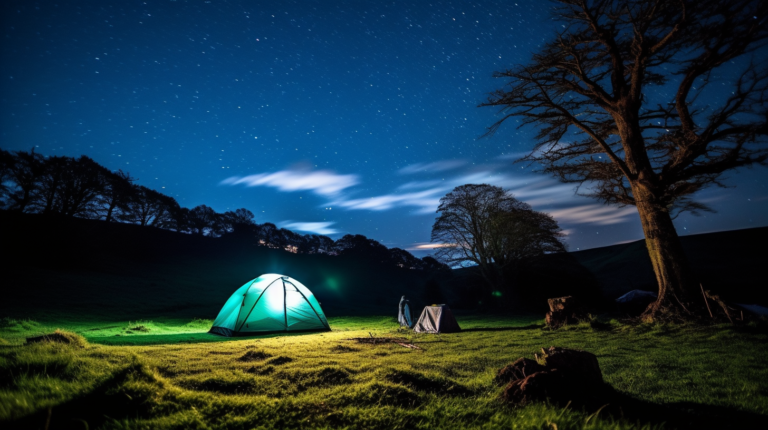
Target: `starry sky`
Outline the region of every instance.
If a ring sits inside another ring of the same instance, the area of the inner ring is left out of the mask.
[[[0,11],[3,35],[0,62],[0,146],[7,150],[36,150],[45,155],[89,156],[106,167],[130,172],[139,183],[174,197],[185,208],[205,204],[220,212],[244,207],[256,214],[256,223],[271,222],[298,232],[324,234],[336,238],[348,233],[363,234],[388,246],[406,248],[418,256],[426,255],[439,198],[460,184],[489,183],[504,187],[538,210],[550,212],[565,230],[570,251],[642,239],[642,231],[634,208],[613,208],[574,194],[574,188],[512,161],[532,147],[534,130],[504,126],[495,136],[481,138],[487,127],[500,118],[493,108],[478,108],[489,93],[505,84],[491,74],[529,60],[560,24],[550,19],[548,3],[536,1],[341,1],[129,0],[55,1],[3,1]],[[698,198],[718,212],[697,216],[683,214],[675,221],[680,235],[768,225],[768,169],[758,167],[728,174],[728,189],[712,188],[699,193]]]

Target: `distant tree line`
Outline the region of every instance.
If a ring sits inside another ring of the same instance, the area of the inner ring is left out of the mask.
[[[430,257],[420,259],[399,248],[388,249],[378,242],[361,235],[347,235],[336,241],[324,235],[303,235],[278,227],[272,223],[257,224],[251,211],[243,208],[220,213],[203,204],[191,209],[181,207],[174,198],[138,184],[128,172],[109,170],[88,157],[44,156],[32,150],[11,152],[0,149],[0,207],[5,210],[133,224],[148,226],[190,234],[217,237],[228,235],[255,239],[256,245],[297,253],[341,255],[352,255],[391,266],[421,270],[440,270],[448,267]]]

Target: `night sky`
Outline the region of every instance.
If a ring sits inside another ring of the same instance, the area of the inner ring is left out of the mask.
[[[534,129],[516,130],[512,122],[492,137],[480,137],[499,116],[493,108],[477,108],[489,92],[505,84],[491,74],[526,61],[561,24],[551,20],[546,1],[278,1],[168,0],[28,1],[2,1],[0,144],[6,151],[35,149],[45,155],[88,156],[110,169],[129,171],[139,183],[172,196],[185,208],[205,204],[220,212],[244,207],[255,213],[257,223],[271,222],[298,232],[326,234],[335,239],[346,233],[364,234],[390,247],[407,248],[420,257],[426,254],[438,200],[455,186],[470,183],[489,183],[505,187],[538,210],[550,212],[568,233],[567,242],[571,251],[643,238],[635,208],[615,208],[574,194],[574,188],[512,161],[532,146]],[[682,215],[675,221],[680,235],[768,225],[768,168],[758,167],[728,174],[728,188],[710,188],[697,196],[718,212],[701,216]]]

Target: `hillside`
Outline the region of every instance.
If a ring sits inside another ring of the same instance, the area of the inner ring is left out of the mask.
[[[575,252],[546,255],[524,265],[514,276],[522,297],[527,300],[529,311],[545,312],[547,307],[545,298],[566,295],[574,295],[582,298],[598,310],[614,309],[613,300],[634,289],[657,291],[657,285],[644,240]],[[763,268],[768,258],[768,227],[685,236],[681,238],[683,247],[697,277],[705,288],[732,302],[768,306],[768,290]],[[455,278],[447,283],[450,288],[459,289],[465,284],[475,284],[481,281],[473,268],[454,270]],[[477,298],[466,292],[464,296],[464,302],[472,301],[477,302]]]
[[[457,308],[475,308],[480,300],[472,293],[472,285],[482,282],[467,269],[455,270],[453,275],[385,267],[352,257],[298,254],[256,246],[247,239],[233,237],[211,238],[146,227],[73,218],[56,218],[0,212],[0,239],[8,256],[3,262],[4,284],[0,315],[54,322],[59,316],[80,313],[84,319],[114,320],[214,318],[227,298],[242,284],[264,273],[282,273],[297,279],[314,291],[328,316],[379,314],[394,314],[401,294],[408,295],[416,310],[426,304],[445,301]],[[546,307],[545,297],[572,294],[583,296],[606,309],[617,296],[636,288],[655,290],[655,280],[643,240],[630,243],[563,254],[549,255],[525,267],[516,279],[529,303],[542,305],[527,310],[539,313]],[[767,258],[768,227],[682,237],[683,245],[704,286],[734,302],[768,305],[768,290],[764,286],[762,267]],[[437,280],[438,288],[425,288],[430,280]]]
[[[82,317],[112,320],[167,318],[214,318],[227,298],[242,284],[264,273],[281,273],[297,279],[312,290],[329,316],[396,313],[400,296],[405,294],[419,300],[424,284],[433,274],[423,271],[384,267],[350,257],[298,254],[256,246],[247,239],[230,237],[214,238],[179,233],[154,228],[74,218],[46,218],[36,215],[0,212],[0,239],[8,257],[3,261],[4,289],[0,315],[44,321],[55,320],[58,313],[69,315],[82,311]]]
[[[741,303],[756,303],[768,306],[768,291],[764,267],[768,259],[768,227],[755,228],[685,236],[681,238],[683,247],[695,273],[703,287],[721,295],[726,299]],[[569,253],[576,261],[594,276],[607,298],[615,298],[633,289],[657,290],[656,282],[644,240],[639,240],[635,242]]]

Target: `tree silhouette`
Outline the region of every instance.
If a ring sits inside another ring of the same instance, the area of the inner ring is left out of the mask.
[[[254,215],[251,211],[241,208],[234,211],[228,211],[223,214],[221,218],[227,232],[238,235],[253,234],[254,232]]]
[[[131,177],[129,173],[119,170],[116,172],[112,172],[107,169],[100,166],[102,170],[101,173],[104,178],[104,185],[99,200],[99,217],[108,222],[116,221],[116,216],[119,212],[124,211],[129,200],[135,179]]]
[[[27,211],[28,207],[36,199],[40,186],[41,178],[45,171],[44,164],[44,157],[35,152],[33,148],[30,152],[18,151],[11,153],[4,152],[2,159],[4,164],[5,175],[10,179],[10,184],[6,186],[6,190],[8,200],[6,205],[9,209],[23,212]]]
[[[519,201],[510,193],[499,187],[485,184],[469,184],[457,187],[441,199],[437,211],[439,215],[432,228],[432,241],[441,244],[436,253],[437,259],[452,266],[477,265],[481,274],[491,289],[510,291],[506,274],[519,263],[527,258],[553,252],[563,252],[565,248],[561,241],[562,234],[555,220],[549,215],[535,211],[527,204]]]
[[[123,221],[145,226],[160,226],[160,224],[170,218],[170,214],[171,208],[169,204],[169,198],[161,193],[140,185],[135,185],[132,189],[130,198],[126,206],[126,210],[118,217]]]
[[[65,156],[63,169],[56,192],[55,211],[63,216],[77,216],[87,218],[94,218],[98,216],[95,205],[97,200],[104,190],[106,179],[102,173],[102,167],[86,155],[76,159]]]
[[[540,163],[544,171],[566,182],[579,184],[583,192],[609,204],[636,205],[659,286],[658,300],[642,315],[645,321],[694,318],[704,311],[696,282],[684,255],[672,219],[679,212],[707,209],[690,198],[695,192],[719,182],[724,171],[765,161],[768,111],[765,104],[768,85],[765,43],[768,36],[768,1],[724,0],[561,0],[555,15],[564,22],[564,29],[535,54],[531,62],[495,75],[510,80],[508,87],[491,94],[484,106],[501,106],[504,117],[488,129],[493,134],[503,122],[515,116],[521,125],[540,126],[534,150],[521,161]],[[719,74],[738,73],[728,94],[713,86]]]
[[[334,251],[339,255],[353,255],[373,262],[380,263],[388,261],[390,256],[388,250],[385,246],[374,240],[358,234],[354,235],[348,234],[334,242]]]
[[[220,222],[219,215],[211,208],[205,205],[199,205],[190,210],[189,215],[189,222],[192,234],[216,236],[218,231],[218,225]]]

